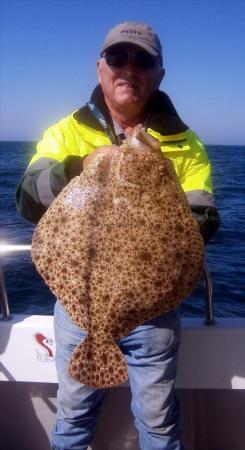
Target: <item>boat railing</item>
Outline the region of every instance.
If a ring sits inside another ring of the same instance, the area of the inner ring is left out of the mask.
[[[8,296],[5,284],[4,272],[3,270],[2,259],[4,255],[9,253],[31,251],[31,245],[18,245],[4,244],[0,243],[0,297],[2,317],[3,320],[8,320],[11,318],[9,310]],[[206,262],[205,262],[203,270],[204,283],[205,289],[206,317],[206,325],[213,325],[214,323],[213,301],[212,282],[211,276]]]
[[[0,299],[1,305],[2,319],[4,320],[8,320],[11,318],[9,309],[9,305],[7,292],[5,282],[2,260],[4,255],[11,253],[29,251],[31,250],[31,245],[15,245],[0,243]]]

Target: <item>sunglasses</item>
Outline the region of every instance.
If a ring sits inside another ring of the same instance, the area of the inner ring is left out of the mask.
[[[140,70],[146,70],[153,69],[159,60],[151,55],[143,51],[137,51],[115,50],[111,50],[100,55],[105,58],[107,65],[116,68],[121,68],[128,64],[129,60],[134,67]]]

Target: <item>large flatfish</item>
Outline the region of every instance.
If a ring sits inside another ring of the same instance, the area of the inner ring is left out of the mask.
[[[32,245],[32,257],[38,271],[50,289],[62,304],[76,325],[87,331],[85,339],[74,349],[69,365],[70,374],[79,381],[90,386],[104,388],[123,382],[127,379],[127,370],[123,355],[115,341],[126,335],[137,326],[152,318],[176,308],[196,287],[203,267],[204,253],[203,241],[175,172],[172,162],[164,156],[160,149],[159,142],[146,133],[139,124],[112,159],[109,171],[104,168],[105,156],[101,154],[94,158],[80,176],[74,178],[62,191],[49,208],[38,224],[34,233]]]

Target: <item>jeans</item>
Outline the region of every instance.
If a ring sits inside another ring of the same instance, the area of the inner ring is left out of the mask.
[[[139,433],[139,441],[141,450],[183,450],[180,440],[179,417],[179,409],[174,389],[177,365],[177,356],[180,338],[180,324],[177,310],[173,311],[147,322],[136,328],[127,336],[116,341],[124,354],[128,369],[129,379],[132,395],[132,409],[135,419],[135,425]],[[106,393],[106,389],[95,389],[81,384],[69,376],[67,368],[68,362],[74,349],[82,340],[86,333],[73,323],[61,304],[57,302],[55,306],[54,321],[56,344],[56,363],[59,387],[57,396],[58,402],[56,421],[53,431],[51,442],[52,448],[59,450],[85,450],[92,441],[95,435],[96,421],[102,401]]]

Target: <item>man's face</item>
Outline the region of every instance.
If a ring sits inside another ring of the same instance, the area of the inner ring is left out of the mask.
[[[105,57],[100,59],[97,64],[97,69],[99,81],[106,99],[110,106],[118,109],[128,108],[132,109],[135,108],[135,111],[139,111],[144,108],[145,105],[152,95],[154,91],[158,89],[164,74],[163,70],[157,61],[153,68],[144,70],[136,66],[130,56],[126,62],[126,64],[121,67],[115,67],[107,64]],[[134,45],[121,44],[113,47],[113,51],[143,52],[140,48]]]

